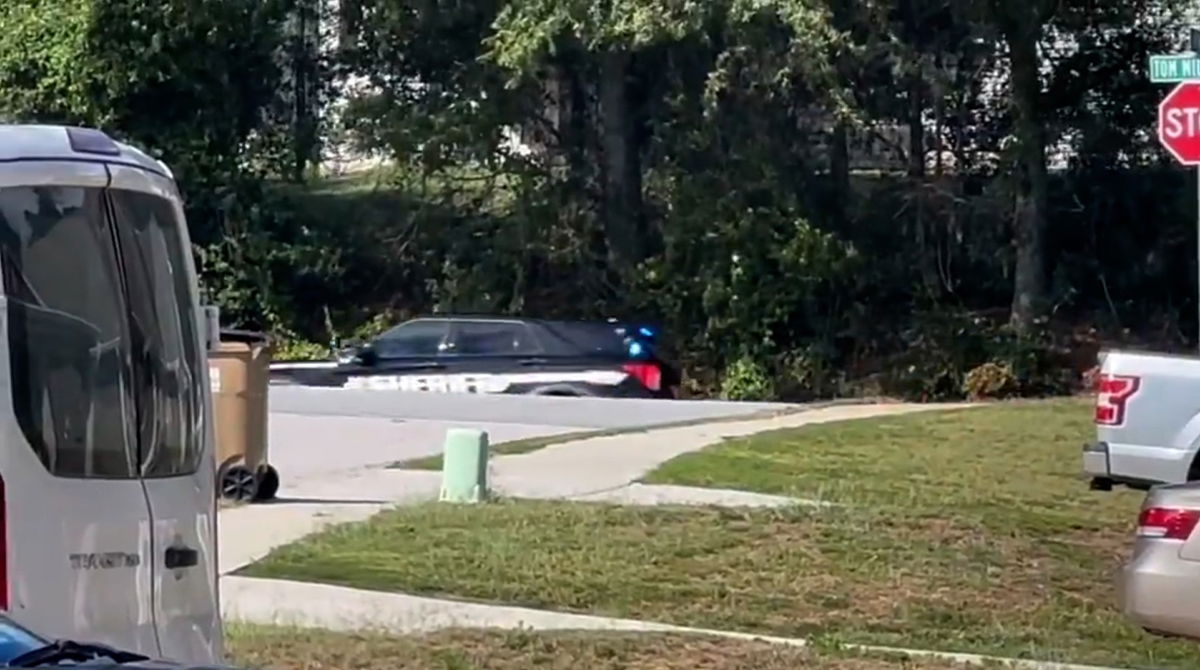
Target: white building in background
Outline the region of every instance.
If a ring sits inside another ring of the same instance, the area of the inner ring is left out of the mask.
[[[349,100],[371,92],[371,85],[364,76],[339,74],[331,86],[322,93],[327,99],[317,101],[317,111],[324,115],[321,126],[319,169],[322,174],[340,175],[375,168],[385,161],[385,157],[357,150],[344,131],[343,119]],[[298,3],[309,2],[308,8],[317,18],[311,26],[313,48],[318,58],[326,62],[332,59],[340,48],[348,46],[353,38],[353,23],[343,10],[342,0],[298,0]]]

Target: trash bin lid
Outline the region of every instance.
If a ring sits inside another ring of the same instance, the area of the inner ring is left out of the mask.
[[[266,333],[251,331],[228,329],[222,329],[220,332],[220,338],[222,342],[230,342],[250,344],[257,344],[269,342],[269,337]]]

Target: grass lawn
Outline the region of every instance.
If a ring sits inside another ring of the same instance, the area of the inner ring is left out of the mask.
[[[278,551],[247,571],[251,574],[656,620],[696,626],[892,646],[906,646],[1132,667],[1194,668],[1200,666],[1200,645],[1151,637],[1127,625],[1113,606],[1113,575],[1127,548],[1141,495],[1133,492],[1091,493],[1080,476],[1080,445],[1092,435],[1089,409],[1081,400],[1061,400],[815,426],[740,439],[667,463],[649,481],[737,488],[822,498],[848,504],[844,507],[774,511],[620,507],[556,503],[506,503],[479,507],[429,506],[402,508],[358,525],[340,527]]]
[[[237,627],[228,632],[228,647],[232,660],[244,667],[281,670],[525,670],[532,668],[555,670],[796,670],[951,670],[963,667],[947,663],[906,661],[882,656],[849,655],[825,649],[782,648],[762,643],[673,636],[594,633],[547,634],[459,631],[426,636],[396,637],[377,635],[357,635],[265,628]]]

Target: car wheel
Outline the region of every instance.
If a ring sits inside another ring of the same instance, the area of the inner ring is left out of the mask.
[[[232,502],[252,502],[258,494],[258,479],[252,470],[240,464],[222,466],[218,474],[218,489],[221,499]]]
[[[273,466],[267,465],[259,467],[258,476],[257,489],[254,500],[259,502],[272,500],[276,497],[280,484],[280,480],[278,472]]]
[[[578,384],[564,383],[566,384],[556,384],[538,387],[533,389],[528,392],[529,395],[556,397],[595,397],[596,395],[593,391],[586,387]]]

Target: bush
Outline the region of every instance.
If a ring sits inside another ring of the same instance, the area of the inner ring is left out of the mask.
[[[1048,324],[1041,323],[1034,332],[1022,334],[1015,332],[1000,315],[959,312],[929,312],[917,316],[912,327],[902,335],[902,353],[893,358],[886,377],[885,390],[891,394],[919,401],[952,400],[967,397],[1032,397],[1070,393],[1079,387],[1079,380],[1065,347],[1060,345]]]
[[[319,361],[328,359],[330,355],[329,347],[300,339],[288,338],[281,338],[276,341],[272,357],[276,361]]]
[[[845,372],[836,366],[836,353],[825,346],[811,344],[782,357],[775,385],[778,397],[782,400],[791,401],[810,401],[815,399],[841,396],[846,386]]]
[[[728,368],[721,384],[721,397],[726,400],[743,401],[768,401],[776,399],[776,391],[770,370],[755,359],[748,357],[743,357],[734,361]]]
[[[1012,396],[1019,390],[1019,384],[1010,366],[1001,363],[987,362],[973,369],[967,373],[963,386],[963,392],[969,400],[1000,399]]]

